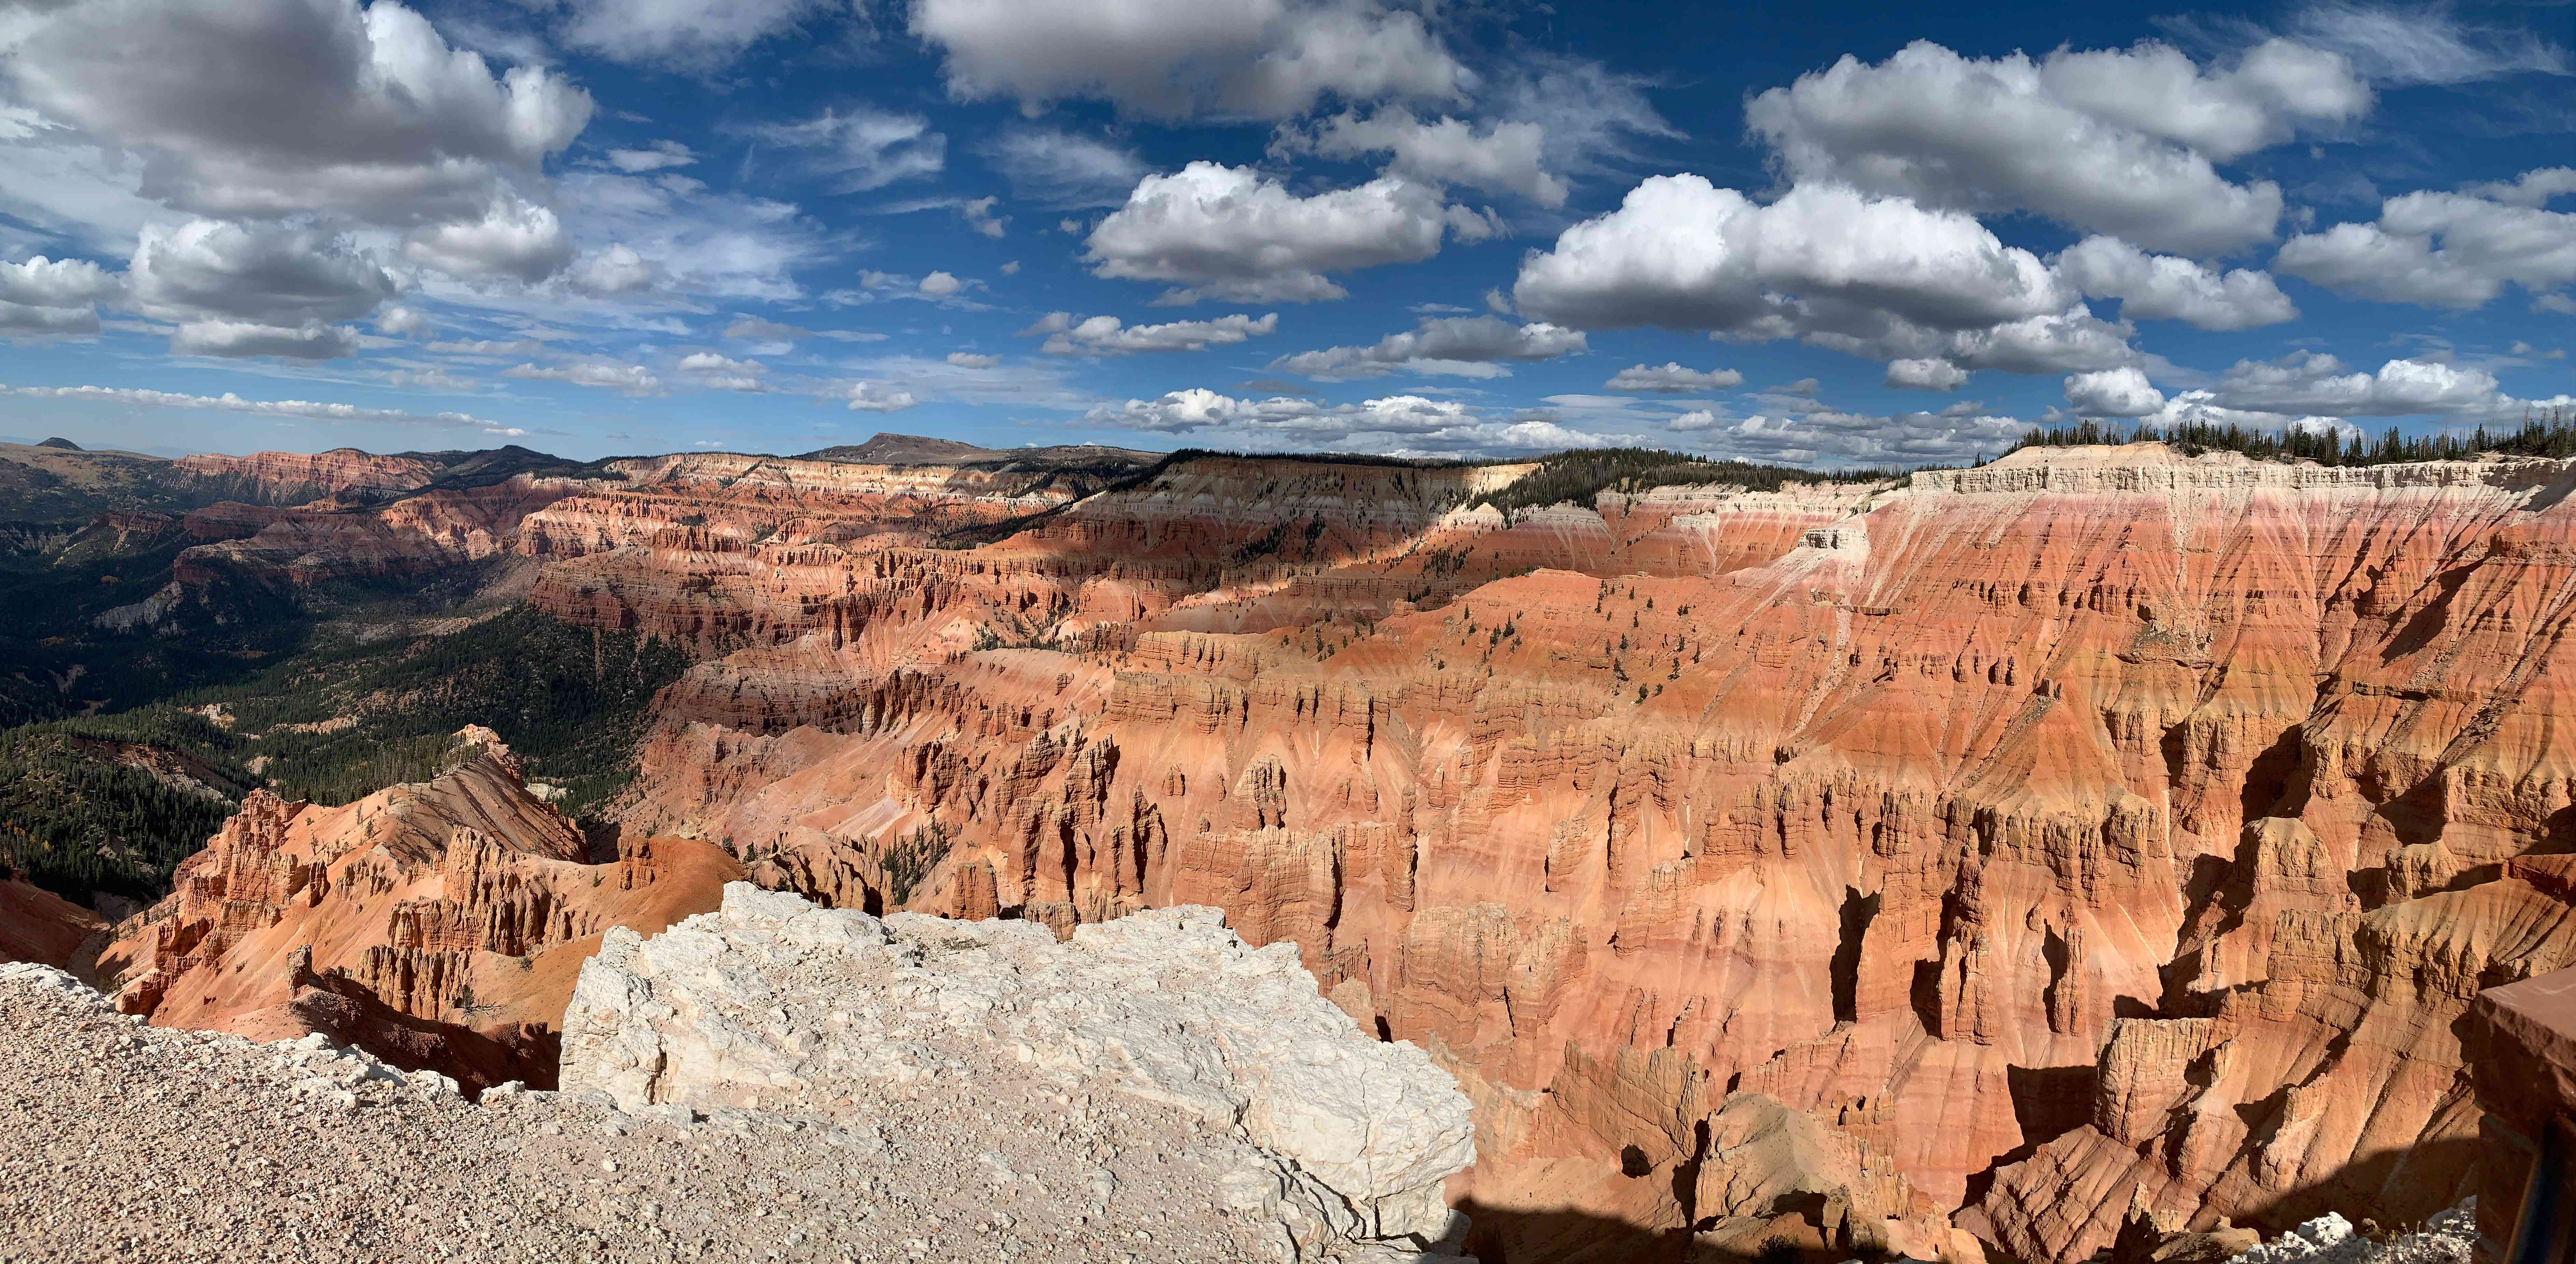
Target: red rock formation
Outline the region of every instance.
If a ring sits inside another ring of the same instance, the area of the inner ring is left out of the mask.
[[[23,961],[68,968],[78,965],[81,945],[104,926],[101,917],[18,878],[0,878],[0,961]]]
[[[428,485],[437,476],[438,466],[415,458],[369,454],[355,449],[342,448],[320,453],[261,452],[246,456],[204,455],[183,457],[172,462],[167,479],[176,486],[240,501],[266,505],[297,505],[330,498],[383,499],[415,491]]]
[[[2028,1258],[2077,1259],[2113,1242],[2139,1183],[2166,1217],[2292,1222],[2326,1205],[2393,1221],[2453,1199],[2466,1098],[2450,1024],[2477,987],[2570,957],[2565,899],[2507,864],[2572,845],[2549,648],[2566,622],[2566,467],[2532,460],[2333,471],[2136,449],[2037,451],[1890,489],[1678,490],[1516,515],[1462,511],[1456,474],[1286,462],[1192,462],[984,548],[714,564],[714,549],[635,554],[625,592],[700,593],[563,614],[726,630],[750,641],[666,693],[635,820],[747,847],[764,879],[853,902],[886,900],[896,847],[936,823],[943,848],[911,906],[1086,921],[1165,902],[1220,903],[1249,940],[1295,939],[1338,1003],[1393,1036],[1432,1042],[1506,1121],[1464,1194],[1488,1205],[1572,1204],[1651,1224],[1706,1219],[1667,1175],[1704,1158],[1696,1122],[1755,1092],[1830,1126],[1963,1225]],[[1031,608],[1045,648],[973,648]]]
[[[1484,1233],[1509,1259],[1615,1258],[1636,1248],[1604,1223],[1734,1251],[1769,1242],[2072,1262],[2131,1234],[2294,1222],[2329,1207],[2394,1223],[2456,1199],[2475,1125],[2455,1028],[2476,990],[2576,961],[2576,748],[2559,744],[2560,647],[2576,600],[2576,467],[2529,459],[2327,470],[2141,447],[2043,450],[1891,485],[1672,489],[1507,514],[1465,503],[1522,472],[1202,458],[1079,500],[1035,471],[687,456],[621,463],[622,479],[524,481],[485,500],[434,492],[337,526],[299,512],[211,546],[232,565],[292,576],[506,550],[542,566],[529,598],[559,617],[688,641],[704,660],[662,695],[626,823],[639,832],[718,840],[760,881],[850,905],[1079,923],[1173,902],[1217,903],[1250,941],[1294,940],[1336,1004],[1365,1028],[1432,1048],[1478,1102],[1480,1163],[1452,1192],[1496,1214]],[[560,892],[541,819],[369,860],[294,842],[312,810],[244,833],[197,869],[166,952],[183,980],[208,939],[260,968],[165,989],[164,1006],[271,1004],[291,946],[392,1014],[453,1024],[460,979],[485,996],[483,961],[556,933],[524,892]],[[312,891],[363,907],[364,950],[281,930]]]
[[[142,916],[100,959],[100,974],[119,983],[118,1006],[165,1026],[231,1030],[275,1039],[321,1030],[363,1044],[398,1065],[434,1067],[476,1087],[506,1079],[551,1083],[553,1034],[578,967],[612,925],[651,933],[684,916],[716,907],[723,882],[741,876],[733,861],[706,843],[653,838],[624,847],[611,864],[586,865],[584,840],[572,825],[525,791],[515,759],[486,730],[467,729],[459,766],[429,783],[396,786],[341,808],[316,808],[255,790],[207,847],[180,865],[173,895]]]

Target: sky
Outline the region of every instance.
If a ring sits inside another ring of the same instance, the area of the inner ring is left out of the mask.
[[[2533,408],[2576,408],[2576,4],[2541,2],[2399,7],[2333,1],[2217,11],[2101,4],[1703,6],[1486,0],[77,0],[0,0],[0,436],[159,452],[530,447],[576,457],[702,449],[796,454],[894,430],[1000,446],[1073,443],[1480,458],[1619,444],[1816,467],[1961,463],[2000,452],[2028,427],[2088,418],[2417,433],[2516,424]]]

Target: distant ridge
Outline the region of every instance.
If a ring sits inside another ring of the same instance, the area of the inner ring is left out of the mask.
[[[57,436],[48,438],[34,446],[78,452],[85,450],[71,440]]]
[[[1094,444],[996,449],[932,437],[879,433],[861,444],[830,447],[802,454],[798,459],[882,465],[952,465],[1018,462],[1032,462],[1046,465],[1147,464],[1163,459],[1166,454],[1117,448]]]

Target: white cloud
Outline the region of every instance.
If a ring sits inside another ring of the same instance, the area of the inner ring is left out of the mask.
[[[935,299],[953,296],[961,290],[962,284],[956,277],[946,271],[932,271],[918,283],[918,291],[921,295]]]
[[[650,147],[643,149],[612,148],[607,151],[608,162],[620,171],[629,174],[642,174],[695,164],[697,157],[689,147],[677,141],[665,139],[654,141]]]
[[[1693,370],[1671,361],[1660,367],[1641,364],[1620,370],[1604,383],[1606,388],[1615,391],[1697,394],[1739,386],[1743,380],[1742,373],[1732,369]]]
[[[2512,201],[2444,192],[2417,192],[2386,200],[2377,223],[2341,223],[2322,233],[2297,236],[2282,245],[2274,268],[2352,297],[2462,309],[2478,307],[2496,298],[2511,283],[2541,298],[2576,281],[2576,213],[2554,212],[2541,207],[2559,181],[2551,172],[2534,172],[2507,189]]]
[[[1457,208],[1446,207],[1435,188],[1389,176],[1355,187],[1302,198],[1252,169],[1194,161],[1178,174],[1146,177],[1123,205],[1092,230],[1084,257],[1102,278],[1182,283],[1157,301],[1183,304],[1207,297],[1255,301],[1303,302],[1347,296],[1325,273],[1427,259],[1438,252],[1444,234],[1454,229],[1470,240],[1489,235],[1492,227]]]
[[[2496,377],[2484,370],[2424,360],[2391,359],[2374,373],[2352,372],[2332,355],[2301,351],[2275,361],[2241,361],[2223,374],[2207,396],[2221,407],[2285,415],[2324,414],[2339,416],[2495,415],[2519,404],[2501,395]]]
[[[1797,181],[1832,181],[1956,210],[2027,210],[2075,227],[2193,256],[2225,253],[2272,239],[2283,201],[2273,182],[2230,183],[2212,166],[2289,139],[2302,128],[2338,125],[2363,116],[2373,102],[2370,90],[2341,55],[2278,39],[2248,50],[2234,66],[2212,71],[2165,44],[2086,53],[2062,48],[2036,61],[2023,54],[1977,60],[1920,40],[1875,66],[1847,56],[1833,66],[1756,96],[1747,106],[1748,127],[1775,149],[1786,172]]]
[[[804,297],[793,272],[846,247],[846,239],[800,213],[795,205],[757,197],[712,192],[693,180],[670,174],[638,178],[594,169],[576,170],[559,181],[557,204],[595,262],[575,269],[589,274],[578,288],[604,294],[632,293],[649,287],[670,294],[733,301],[793,302]]]
[[[519,379],[560,381],[582,386],[616,390],[631,397],[661,394],[661,380],[643,365],[619,363],[605,360],[586,360],[557,365],[547,366],[525,363],[503,371],[502,376]]]
[[[884,413],[899,411],[913,407],[917,401],[910,393],[892,388],[885,383],[873,381],[858,381],[849,386],[845,394],[848,410]]]
[[[2060,273],[2089,297],[2121,299],[2123,319],[2177,319],[2204,330],[2236,330],[2285,322],[2297,318],[2298,310],[2267,273],[2242,269],[2226,271],[2174,256],[2151,255],[2126,242],[2098,235],[2081,241],[2059,256]]]
[[[1709,429],[1718,424],[1719,420],[1713,411],[1703,409],[1689,411],[1674,417],[1666,423],[1668,429],[1679,432],[1689,432]]]
[[[1570,186],[1545,168],[1545,127],[1534,121],[1472,123],[1448,116],[1425,122],[1403,107],[1384,107],[1365,117],[1348,110],[1304,128],[1283,125],[1274,138],[1271,151],[1282,156],[1308,153],[1329,158],[1354,158],[1382,152],[1391,155],[1387,172],[1431,184],[1456,184],[1514,193],[1551,209],[1564,204]]]
[[[182,324],[171,345],[176,353],[222,356],[278,355],[306,360],[352,355],[358,347],[356,332],[327,322],[365,317],[399,290],[398,280],[346,239],[316,231],[196,220],[174,229],[146,228],[127,270],[127,288],[131,303],[146,315]]]
[[[2295,14],[2287,31],[2301,42],[2343,54],[2370,80],[2400,84],[2460,84],[2524,73],[2568,74],[2569,64],[2566,49],[2549,43],[2525,24],[2482,26],[2465,21],[2449,8],[2350,3],[2343,0],[2308,0]]]
[[[528,431],[463,413],[417,414],[391,410],[297,400],[266,401],[245,399],[231,392],[220,396],[189,395],[142,389],[92,386],[30,387],[0,385],[0,395],[109,402],[131,406],[222,411],[256,415],[338,422],[413,424],[476,429],[494,435],[521,436]]]
[[[1078,318],[1067,312],[1053,312],[1018,332],[1023,336],[1046,336],[1040,352],[1051,355],[1109,355],[1140,352],[1199,351],[1210,345],[1233,345],[1275,332],[1278,318],[1275,312],[1256,318],[1237,313],[1208,320],[1129,326],[1110,314]]]
[[[1946,392],[1954,390],[1969,380],[1970,372],[1944,359],[1930,358],[1906,358],[1889,361],[1882,384],[1891,389],[1911,389]]]
[[[268,356],[304,360],[324,360],[354,355],[359,348],[358,334],[352,328],[314,323],[290,327],[231,320],[204,320],[183,324],[173,333],[170,346],[172,354],[238,358]]]
[[[908,179],[937,175],[945,168],[946,138],[922,117],[859,108],[846,112],[828,109],[810,120],[793,123],[767,123],[750,128],[750,134],[764,141],[806,151],[808,168],[829,179],[833,188],[844,193],[866,192]]]
[[[986,237],[999,238],[1005,235],[1010,216],[997,216],[995,212],[999,202],[998,196],[987,196],[980,199],[960,200],[956,207],[971,229]]]
[[[179,209],[211,216],[265,217],[327,211],[398,229],[453,219],[478,219],[507,182],[531,178],[546,157],[567,147],[591,116],[591,98],[552,71],[524,65],[495,76],[479,54],[452,49],[423,16],[390,0],[362,9],[352,0],[129,0],[66,7],[37,26],[12,53],[6,70],[25,104],[103,141],[149,154],[142,192]]]
[[[37,339],[95,334],[100,328],[94,302],[121,294],[123,279],[83,260],[52,260],[40,255],[19,263],[0,263],[0,336]]]
[[[755,375],[765,372],[765,366],[755,360],[739,360],[714,352],[697,352],[686,356],[678,363],[680,371],[698,373],[715,373],[733,375]]]
[[[379,310],[374,317],[374,324],[381,334],[391,337],[412,337],[428,333],[431,325],[419,311],[403,306],[391,306]]]
[[[2471,186],[2461,191],[2467,195],[2513,206],[2537,208],[2558,197],[2576,195],[2576,168],[2555,167],[2530,170],[2511,181],[2493,182]]]
[[[1454,59],[1417,14],[1366,0],[1057,0],[1036,6],[1009,0],[919,0],[911,12],[910,31],[945,51],[950,92],[963,99],[1015,97],[1032,117],[1049,101],[1079,97],[1105,98],[1134,113],[1170,119],[1210,113],[1281,119],[1306,112],[1326,92],[1353,102],[1386,98],[1453,99],[1474,83],[1472,74]]]
[[[1136,151],[1100,139],[1052,128],[1021,124],[1009,126],[980,149],[1011,184],[1015,194],[1023,201],[1050,208],[1115,207],[1149,170]],[[1079,231],[1079,224],[1063,231]]]
[[[961,351],[949,353],[945,358],[946,363],[954,367],[971,370],[984,370],[994,368],[1001,363],[1000,357],[994,355],[970,353]]]
[[[659,275],[659,269],[635,250],[621,242],[612,244],[585,261],[571,273],[570,279],[575,288],[593,295],[610,296],[636,293],[651,288]]]
[[[562,270],[573,258],[574,246],[553,210],[511,197],[494,201],[481,221],[445,223],[418,230],[406,238],[403,248],[406,259],[463,278],[509,276],[531,285]]]
[[[1767,207],[1687,173],[1649,178],[1625,196],[1621,209],[1567,228],[1551,251],[1532,253],[1523,263],[1512,294],[1522,312],[1577,327],[1661,326],[1699,328],[1753,338],[1785,336],[1810,323],[1797,304],[1811,299],[1884,312],[1936,329],[1969,329],[2066,311],[2075,296],[2037,256],[2005,245],[1966,214],[1926,210],[1899,198],[1874,198],[1828,186],[1800,186]]]
[[[1019,261],[1014,260],[1003,263],[997,270],[1004,276],[1016,276],[1021,270],[1022,266]]]
[[[1337,347],[1282,357],[1271,362],[1268,369],[1332,380],[1381,376],[1400,369],[1412,372],[1486,378],[1509,375],[1500,361],[1532,362],[1587,350],[1585,334],[1541,321],[1519,326],[1493,316],[1425,318],[1414,331],[1390,335],[1369,347]]]
[[[564,44],[628,63],[659,65],[684,69],[708,69],[729,61],[760,40],[779,35],[834,7],[830,0],[571,0],[571,13],[557,30]]]
[[[2164,395],[2152,386],[2142,371],[2133,366],[2069,376],[2065,381],[2064,389],[2069,411],[2081,417],[2141,417],[2155,414],[2167,404]]]
[[[1170,392],[1154,400],[1130,399],[1122,405],[1098,405],[1084,419],[1095,424],[1166,433],[1228,428],[1250,437],[1289,437],[1313,443],[1341,442],[1357,434],[1418,437],[1475,426],[1474,410],[1456,401],[1399,395],[1328,407],[1309,400],[1280,396],[1259,400],[1231,397],[1202,387]]]

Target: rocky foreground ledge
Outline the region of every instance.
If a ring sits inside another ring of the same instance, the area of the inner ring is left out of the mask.
[[[58,970],[0,964],[0,1225],[0,1261],[281,1260],[1244,1261],[1388,1262],[1453,1252],[1466,1226],[1439,1202],[1440,1181],[1472,1159],[1467,1100],[1417,1049],[1366,1040],[1316,992],[1291,951],[1246,949],[1207,909],[1174,909],[1089,928],[1063,946],[1037,926],[838,913],[736,883],[721,909],[648,940],[620,931],[583,973],[567,1025],[562,1094],[493,1089],[476,1105],[436,1074],[401,1072],[315,1036],[289,1044],[146,1026]]]

